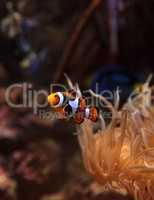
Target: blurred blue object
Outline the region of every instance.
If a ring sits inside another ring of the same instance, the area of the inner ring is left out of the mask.
[[[22,51],[25,53],[27,53],[31,51],[31,45],[26,36],[27,32],[28,33],[39,24],[37,22],[35,19],[23,19],[20,26],[21,26],[21,33],[19,37],[19,47],[21,50]]]
[[[38,23],[36,19],[34,18],[28,19],[24,18],[21,23],[21,29],[23,33],[27,33],[31,31],[33,28],[37,27]]]
[[[29,42],[26,37],[25,37],[22,35],[19,36],[19,40],[18,44],[19,48],[23,53],[27,53],[30,52],[31,48],[31,46]]]
[[[21,63],[21,66],[24,70],[25,68],[25,73],[27,73],[29,75],[37,75],[47,55],[48,51],[48,49],[46,48],[41,49],[37,54],[32,48],[31,44],[28,39],[27,36],[27,35],[33,28],[37,27],[38,23],[36,19],[34,18],[28,18],[30,19],[24,18],[21,23],[21,33],[19,36],[18,44],[19,48],[25,55],[25,56]]]
[[[48,50],[49,49],[45,48],[41,50],[40,51],[40,52],[36,54],[37,53],[32,53],[29,59],[30,59],[30,60],[29,64],[30,63],[27,73],[32,75],[36,75],[36,72],[37,74],[42,66],[43,62],[44,62],[46,57],[47,57]]]
[[[129,70],[125,70],[125,68],[120,66],[121,65],[109,65],[105,66],[95,74],[94,79],[92,82],[91,89],[98,93],[103,93],[104,97],[105,96],[105,92],[102,91],[108,91],[115,92],[117,89],[118,88],[120,92],[120,96],[121,102],[125,102],[131,93],[137,83],[138,84],[144,82],[145,80],[141,74],[139,75],[134,73],[133,75]]]

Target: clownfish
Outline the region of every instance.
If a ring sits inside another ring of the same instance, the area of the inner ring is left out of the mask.
[[[85,118],[91,120],[92,122],[96,122],[98,120],[99,112],[99,111],[95,106],[89,107],[88,106],[84,97],[78,97],[74,91],[72,89],[71,91],[65,92],[59,92],[51,93],[48,97],[48,102],[54,112],[60,114],[61,118],[65,119],[69,117],[73,119],[76,122],[74,123],[81,124],[84,120]]]

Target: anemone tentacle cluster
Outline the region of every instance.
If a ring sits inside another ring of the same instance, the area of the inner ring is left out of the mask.
[[[110,189],[128,193],[133,196],[137,200],[154,200],[154,115],[153,92],[153,87],[149,87],[149,81],[147,81],[139,92],[131,98],[129,98],[127,103],[120,109],[118,109],[117,102],[114,106],[103,97],[93,93],[92,94],[99,98],[108,106],[112,113],[112,118],[110,124],[106,125],[102,117],[101,120],[101,128],[94,134],[94,124],[86,119],[77,129],[79,141],[85,166],[90,175],[94,177],[98,183],[104,185],[106,189]]]

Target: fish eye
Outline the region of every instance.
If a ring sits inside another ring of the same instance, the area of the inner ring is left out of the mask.
[[[59,97],[58,94],[55,94],[54,97],[57,97],[55,98]]]

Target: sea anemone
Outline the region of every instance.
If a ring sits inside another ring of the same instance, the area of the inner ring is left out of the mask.
[[[137,200],[154,200],[154,115],[153,94],[153,87],[149,87],[149,79],[141,88],[138,93],[129,98],[128,102],[119,110],[118,106],[119,97],[114,106],[103,97],[91,92],[95,97],[103,101],[109,108],[112,114],[112,118],[110,123],[106,124],[103,118],[100,116],[101,124],[101,128],[96,131],[94,129],[94,124],[88,120],[85,120],[81,125],[77,127],[78,137],[81,149],[85,167],[91,176],[99,183],[103,185],[106,190],[114,190],[132,195]]]

